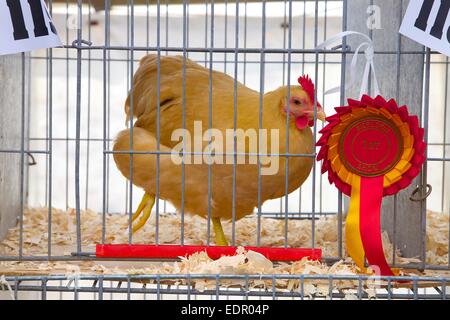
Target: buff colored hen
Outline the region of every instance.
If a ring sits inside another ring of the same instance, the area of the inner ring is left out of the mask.
[[[237,82],[236,113],[235,117],[235,82],[233,78],[223,73],[207,69],[188,59],[177,56],[160,56],[160,64],[156,55],[148,55],[142,59],[134,78],[134,88],[128,97],[125,107],[127,117],[136,117],[131,140],[131,130],[127,129],[119,133],[114,144],[114,159],[118,168],[125,177],[130,179],[130,149],[132,153],[133,183],[146,192],[132,220],[140,219],[133,227],[133,233],[143,226],[149,217],[157,193],[159,198],[169,201],[180,211],[211,218],[214,226],[216,245],[226,245],[227,241],[221,226],[221,219],[238,219],[253,213],[258,203],[258,193],[262,204],[266,200],[282,197],[286,190],[286,173],[288,177],[287,191],[291,192],[300,187],[310,174],[314,158],[297,156],[284,157],[286,153],[294,155],[313,155],[315,142],[310,126],[314,125],[314,114],[323,121],[325,116],[320,105],[314,101],[314,85],[307,76],[299,79],[300,86],[282,87],[263,95],[261,127],[260,122],[260,94]],[[235,159],[228,151],[234,152],[234,138],[225,132],[234,128],[235,121],[242,139],[235,144],[238,152]],[[267,149],[263,143],[264,139],[251,143],[259,133],[258,128],[267,129]],[[261,187],[258,192],[258,164],[255,154],[261,152]],[[184,170],[177,156],[183,148],[186,152]],[[210,157],[201,157],[198,151],[210,151]],[[239,155],[240,162],[234,167],[232,163]],[[289,114],[289,130],[285,130]],[[180,136],[180,127],[187,130]],[[185,183],[183,192],[182,187],[183,172]],[[183,90],[183,77],[185,77],[185,90]],[[158,93],[158,68],[160,89]],[[160,122],[158,126],[158,101]],[[198,136],[198,128],[204,136]],[[205,133],[210,127],[215,129]],[[222,143],[221,138],[229,138]],[[212,91],[210,95],[210,78]],[[209,187],[208,174],[211,182]]]

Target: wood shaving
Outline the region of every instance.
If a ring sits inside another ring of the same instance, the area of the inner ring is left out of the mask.
[[[348,257],[331,265],[306,259],[290,263],[273,263],[258,253],[239,248],[236,255],[223,257],[217,260],[210,259],[203,251],[174,262],[77,261],[71,262],[54,261],[41,263],[35,262],[0,261],[0,274],[13,275],[48,275],[52,274],[67,275],[76,285],[78,276],[82,274],[230,274],[329,275],[358,275],[358,270]],[[23,220],[23,255],[47,255],[48,241],[48,208],[33,208],[25,210]],[[76,215],[73,209],[67,210],[51,209],[51,229],[52,255],[69,255],[76,250]],[[427,263],[444,265],[448,264],[448,233],[449,219],[447,215],[429,212],[427,216]],[[337,216],[316,219],[315,246],[322,248],[324,256],[338,256]],[[83,252],[95,252],[95,244],[102,242],[102,215],[89,210],[81,212],[81,229]],[[285,280],[277,279],[274,284],[277,290],[300,291],[306,296],[319,296],[328,297],[330,288],[328,280],[312,282],[306,279],[302,289],[300,279]],[[261,246],[283,247],[285,239],[285,220],[261,218]],[[116,214],[105,215],[106,243],[128,243],[128,216]],[[181,237],[181,215],[161,214],[159,220],[159,240],[161,244],[179,244]],[[190,245],[205,245],[207,237],[207,225],[206,220],[196,216],[185,215],[184,220],[184,243]],[[289,219],[288,224],[288,245],[294,247],[311,247],[311,221]],[[251,246],[256,244],[257,218],[249,217],[236,222],[236,246]],[[18,256],[19,240],[19,226],[9,230],[6,238],[0,243],[0,255]],[[155,218],[153,217],[142,230],[133,236],[133,243],[153,244],[155,237]],[[356,299],[355,292],[351,290],[358,287],[357,281],[334,279],[332,290],[344,290],[345,298]],[[215,280],[195,280],[193,284],[196,290],[202,291],[215,288],[216,284]],[[446,276],[450,275],[449,271],[427,271],[423,273],[413,270],[404,270],[402,274],[409,275]],[[388,262],[393,259],[393,247],[386,232],[383,232],[383,244]],[[249,283],[252,288],[272,288],[272,280],[256,280]],[[244,280],[226,280],[222,279],[220,285],[225,287],[244,286]],[[403,258],[397,250],[396,255],[397,263],[421,262],[416,258]],[[227,222],[223,224],[226,235],[231,235],[231,223]],[[366,292],[369,297],[375,296],[375,292],[367,288]]]
[[[6,282],[6,279],[4,275],[0,276],[0,289],[3,290],[7,289],[10,296],[11,300],[15,300],[14,293],[11,286],[7,280]]]

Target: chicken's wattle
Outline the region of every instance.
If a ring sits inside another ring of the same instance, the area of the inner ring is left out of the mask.
[[[301,116],[296,118],[296,127],[301,130],[305,128],[308,124],[309,120],[307,116]]]
[[[296,117],[296,122],[295,120],[296,126],[299,130],[302,130],[308,126],[310,127],[314,126],[314,120],[310,120],[308,116],[307,115],[303,115],[303,116]]]

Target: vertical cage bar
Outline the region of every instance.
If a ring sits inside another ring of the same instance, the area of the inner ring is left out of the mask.
[[[447,127],[448,105],[448,101],[449,79],[449,71],[448,69],[449,59],[447,56],[445,59],[445,81],[444,104],[444,113],[443,117],[444,121],[443,132],[443,158],[446,159],[447,147]],[[445,195],[446,187],[446,163],[447,162],[443,161],[442,180],[441,204],[441,210],[444,214],[445,210],[445,203],[446,199]],[[450,265],[450,258],[449,263]],[[450,236],[449,239],[450,242]]]
[[[306,0],[303,0],[303,10],[302,29],[302,48],[305,49],[306,49]],[[306,59],[305,53],[302,53],[302,74],[306,73],[305,72],[305,63]],[[301,197],[301,192],[300,195]],[[347,0],[343,0],[345,1]]]
[[[344,220],[343,211],[343,195],[341,191],[338,191],[338,215],[337,219],[338,247],[338,258],[342,260],[343,254],[343,244],[342,246],[343,238],[343,218]],[[346,61],[347,41],[344,37],[343,42],[341,59],[340,82],[340,105],[344,105],[346,96],[345,98],[346,68]],[[347,9],[348,9],[347,0],[343,0],[343,13],[342,32],[347,31],[347,18],[348,20]]]
[[[131,300],[131,278],[129,274],[127,277],[127,300]]]
[[[86,132],[86,158],[85,189],[85,210],[88,211],[89,200],[89,196],[90,158],[91,129],[91,75],[92,59],[91,50],[88,50],[87,55],[88,55],[87,68],[87,99]],[[92,38],[92,21],[91,10],[93,9],[92,4],[92,0],[88,1],[88,41],[91,42]]]
[[[134,73],[134,42],[135,40],[134,35],[135,31],[134,24],[134,0],[128,0],[129,15],[127,15],[129,32],[128,40],[128,44],[130,48],[129,52],[129,59],[127,64],[128,68],[128,74],[130,86],[130,117],[129,121],[130,131],[130,150],[134,150],[133,146],[134,144],[134,126],[133,122],[134,108],[134,81],[133,77]],[[129,244],[133,244],[132,215],[133,217],[133,191],[134,169],[134,163],[133,154],[130,154],[130,168],[129,191],[129,202],[128,215],[129,231]]]
[[[413,283],[413,300],[418,300],[418,291],[417,278],[414,278]]]
[[[263,124],[263,99],[265,88],[265,55],[264,51],[266,46],[266,0],[263,0],[262,5],[262,31],[261,42],[260,65],[260,82],[259,105],[259,130],[262,130]],[[261,246],[261,235],[262,227],[261,223],[262,207],[262,203],[261,194],[262,190],[261,165],[260,153],[259,151],[257,156],[258,166],[258,196],[257,229],[257,246]],[[259,144],[258,150],[261,145]],[[262,139],[259,136],[258,139]]]
[[[238,113],[237,106],[237,96],[238,84],[237,80],[238,74],[238,60],[239,38],[239,7],[238,0],[236,0],[235,5],[235,39],[234,62],[234,77],[233,100],[233,106],[234,110],[233,117],[233,153],[234,151],[233,160],[233,166],[232,189],[232,238],[231,245],[235,247],[236,239],[236,191],[237,169],[237,134],[236,136],[237,124]]]
[[[316,163],[315,156],[313,160],[312,177],[312,202],[311,200],[312,208],[312,223],[311,244],[312,248],[315,248],[315,219],[316,182]],[[317,141],[317,99],[318,95],[317,90],[318,86],[315,86],[314,99],[314,121],[313,134],[314,140],[312,141]],[[315,0],[315,20],[314,43],[314,47],[317,48],[318,42],[318,36],[319,32],[318,28],[318,21],[319,5],[318,0]],[[319,68],[319,54],[316,49],[315,58],[315,77],[316,81],[318,80]],[[315,148],[312,152],[315,153]]]
[[[102,67],[103,75],[103,144],[103,163],[102,200],[102,239],[101,241],[104,245],[106,238],[106,223],[107,201],[108,203],[107,194],[107,178],[109,175],[107,171],[109,155],[105,152],[109,150],[107,141],[108,141],[107,127],[108,127],[107,117],[108,103],[107,105],[108,97],[108,88],[107,84],[108,80],[108,71],[109,67],[107,63],[108,57],[108,50],[106,49],[110,44],[110,32],[109,28],[110,24],[110,5],[109,0],[105,0],[105,28],[104,33],[105,41],[105,45],[102,51],[103,55]]]
[[[304,277],[302,274],[300,277],[300,292],[301,300],[304,300],[305,295],[304,286],[305,284]]]
[[[421,265],[422,269],[425,269],[426,263],[426,218],[427,210],[425,193],[426,193],[428,166],[427,160],[424,162],[420,176],[421,186],[422,184],[421,192],[421,196],[424,200],[420,202],[421,212],[422,212],[421,217]],[[431,49],[427,47],[426,52],[425,80],[424,91],[424,105],[423,118],[424,138],[424,142],[428,145],[428,136],[429,114],[430,92],[430,81],[431,59]],[[425,156],[428,160],[428,147],[425,150]]]
[[[159,245],[159,222],[160,210],[159,206],[160,172],[160,140],[161,136],[160,119],[160,101],[161,79],[161,52],[160,45],[161,41],[160,36],[160,19],[161,15],[160,10],[160,0],[157,0],[157,44],[157,84],[156,101],[157,111],[156,115],[157,119],[156,132],[157,144],[157,148],[156,175],[155,208],[156,212],[155,233],[155,243]]]
[[[183,137],[183,150],[186,150],[186,111],[186,69],[187,47],[188,28],[187,11],[187,5],[186,0],[183,0],[183,52],[182,75],[182,117]],[[181,175],[181,233],[180,237],[181,245],[184,245],[185,225],[184,227],[185,219],[185,156],[183,156]]]
[[[80,202],[80,144],[81,122],[81,76],[82,52],[81,48],[82,44],[82,0],[77,0],[78,23],[77,38],[76,45],[77,43],[77,71],[76,114],[76,130],[75,153],[75,201],[76,217],[77,251],[78,256],[82,252],[81,239],[81,225]]]
[[[69,141],[70,135],[69,124],[70,112],[70,49],[68,45],[66,52],[66,120],[66,124],[65,122],[66,130],[65,135],[66,139],[65,148],[65,209],[67,210],[69,207],[69,149],[70,145]],[[66,21],[69,21],[70,16],[69,13],[69,2],[70,1],[66,0]],[[69,22],[66,25],[66,44],[69,44]],[[77,18],[77,28],[80,29],[81,25]]]
[[[130,218],[129,201],[131,201],[129,188],[131,181],[125,181],[126,189],[126,195],[124,212],[128,215],[129,219],[128,224],[129,229],[128,230],[128,242],[131,243],[130,239],[131,229]],[[127,12],[126,19],[126,47],[130,47],[130,0],[126,0],[126,8]],[[131,85],[129,66],[130,66],[129,62],[130,58],[130,51],[126,49],[126,73],[127,81],[126,79],[127,87],[127,92],[131,92]],[[130,128],[130,140],[131,142],[134,133],[133,128],[130,124],[132,124],[132,120],[130,117],[128,125]],[[133,102],[130,98],[130,112],[131,116],[133,113]],[[130,158],[130,166],[132,166],[133,160],[133,156],[131,153]],[[131,145],[130,146],[130,150],[132,150]],[[130,171],[130,177],[132,176]]]
[[[24,194],[24,170],[25,162],[24,164],[25,150],[25,100],[25,83],[26,78],[25,67],[25,53],[22,53],[21,56],[21,114],[21,125],[20,148],[20,176],[19,205],[20,214],[19,219],[20,226],[19,245],[19,260],[23,259],[24,229],[24,203],[25,199]]]
[[[391,280],[388,280],[387,289],[387,299],[390,300],[392,299],[392,284]]]
[[[44,276],[41,281],[41,285],[42,289],[41,292],[41,300],[47,300],[47,280]]]
[[[400,32],[397,37],[397,45],[396,60],[397,64],[396,73],[396,101],[400,101],[400,92],[401,88],[400,83],[401,61],[401,57],[402,39]],[[395,193],[393,203],[393,223],[392,238],[393,236],[392,243],[393,247],[392,252],[393,257],[392,264],[395,265],[396,261],[397,239],[397,224],[398,202],[398,197]],[[401,0],[401,4],[399,7],[399,21],[401,21],[403,13],[403,0]]]
[[[169,4],[168,0],[165,0],[166,7],[165,22],[166,20],[165,41],[166,47],[170,46],[169,45]],[[168,51],[166,51],[165,53],[166,57],[168,55]],[[147,33],[149,33],[149,29],[147,29]]]
[[[46,78],[47,82],[46,95],[46,122],[47,120],[46,126],[47,130],[46,135],[46,145],[48,151],[49,137],[48,130],[49,124],[48,120],[49,114],[50,91],[50,87],[49,82],[50,74],[49,70],[50,66],[49,51],[52,50],[51,48],[46,50]],[[45,170],[45,192],[44,196],[45,200],[45,206],[49,208],[48,199],[48,191],[49,183],[48,170],[49,166],[48,161],[48,154],[46,155]],[[34,58],[30,53],[30,63],[32,58]],[[49,11],[53,9],[49,7]],[[30,74],[30,79],[31,77],[31,72]],[[29,93],[30,93],[31,96],[31,90]],[[52,11],[50,11],[51,15]]]
[[[78,281],[76,280],[74,280],[74,291],[73,289],[74,295],[74,300],[79,300],[78,284]]]
[[[215,6],[214,0],[211,0],[211,17],[210,36],[210,40],[209,61],[209,87],[208,110],[208,127],[210,134],[209,139],[211,142],[212,117],[213,107],[212,109],[213,89],[213,53],[212,49],[214,48],[215,14],[214,6]],[[211,230],[211,222],[212,212],[211,208],[212,202],[212,169],[211,164],[212,163],[208,162],[208,208],[207,231],[207,245],[210,246]],[[210,149],[210,143],[209,146]]]
[[[98,281],[99,279],[98,284],[98,300],[102,300],[104,299],[103,295],[104,289],[104,280],[103,275],[100,275]]]
[[[325,106],[326,104],[326,100],[325,102],[326,97],[325,92],[326,91],[325,86],[327,60],[327,56],[325,53],[323,56],[323,60],[322,83],[322,105]],[[322,200],[323,196],[323,175],[319,174],[319,211],[321,215],[323,212]],[[328,8],[328,0],[325,0],[324,19],[324,42],[327,38]],[[321,128],[323,128],[325,124],[321,123]],[[319,165],[320,170],[321,169],[322,165]],[[316,120],[315,126],[317,126],[317,122]]]
[[[53,49],[49,48],[47,52],[48,52],[48,98],[47,130],[47,146],[48,155],[47,153],[46,172],[46,179],[47,183],[46,190],[46,203],[48,207],[48,211],[47,214],[48,218],[47,233],[47,255],[50,260],[52,253],[52,208],[53,200],[52,202],[53,188],[53,172],[52,168],[53,164]],[[53,3],[50,1],[49,5],[50,15],[53,11]],[[30,79],[31,77],[31,71],[30,73]]]
[[[328,285],[329,293],[328,291],[329,299],[332,300],[333,300],[333,277],[330,275],[329,274],[328,281]]]
[[[275,275],[272,275],[271,283],[272,287],[271,286],[272,294],[272,300],[276,300],[277,296],[276,298],[276,284]]]
[[[208,20],[209,16],[208,11],[208,0],[205,0],[205,4],[204,2],[205,8],[205,18],[204,23],[205,27],[204,32],[204,43],[205,49],[208,48]],[[208,64],[208,52],[206,49],[204,52],[204,67],[207,68]]]
[[[191,279],[189,273],[187,276],[187,300],[191,300]]]
[[[291,85],[291,77],[292,41],[292,0],[289,0],[289,4],[288,33],[288,63],[287,80],[288,92],[287,101],[290,101],[291,97],[290,87]],[[285,198],[284,227],[284,247],[288,247],[288,225],[289,199],[288,195],[289,191],[289,157],[286,156],[285,159],[286,163],[285,172]],[[286,154],[289,153],[290,147],[289,139],[290,135],[289,129],[290,127],[290,118],[288,115],[286,118]],[[288,103],[287,112],[286,114],[290,114],[290,103]]]
[[[32,81],[32,57],[30,53],[27,57],[28,62],[27,67],[27,71],[26,71],[28,75],[27,80],[27,106],[26,111],[27,115],[26,134],[27,138],[26,145],[27,150],[31,150],[31,138],[30,140],[31,135],[30,131],[31,125],[31,103]],[[30,193],[30,164],[26,168],[25,178],[26,182],[25,181],[26,194],[29,195]],[[45,205],[48,206],[47,201],[47,194],[45,197]],[[46,182],[46,187],[45,189],[47,193],[47,186],[48,180]],[[29,156],[33,157],[33,155],[29,152]],[[28,197],[26,202],[28,206]],[[49,140],[47,135],[47,141]],[[48,173],[47,169],[45,172]],[[46,175],[46,181],[47,177]]]
[[[157,293],[156,298],[157,300],[161,300],[161,294],[160,292],[161,288],[160,279],[160,275],[157,275]]]
[[[285,49],[286,51],[287,34],[286,30],[287,30],[289,26],[287,20],[287,0],[284,0],[283,3],[284,8],[283,19],[283,45],[282,64],[282,85],[285,85],[286,77],[286,56]]]
[[[224,48],[228,48],[227,43],[228,45],[228,0],[224,0],[224,7],[225,11],[224,15]],[[227,73],[227,54],[228,53],[224,52],[224,73]]]
[[[20,282],[17,276],[16,278],[15,276],[14,281],[14,299],[17,300],[18,300],[18,294],[19,290]]]
[[[247,25],[248,21],[247,16],[247,0],[244,0],[244,23],[243,46],[246,50],[247,48]],[[246,78],[247,72],[247,54],[248,53],[244,52],[243,57],[243,84],[246,85],[247,83],[247,76]]]
[[[215,287],[216,291],[215,289],[216,300],[219,300],[220,293],[220,289],[219,274],[216,274]]]

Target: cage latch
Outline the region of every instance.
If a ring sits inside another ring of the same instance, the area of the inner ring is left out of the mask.
[[[27,152],[27,154],[30,159],[30,161],[28,163],[29,166],[33,166],[37,164],[37,163],[33,155],[31,154],[33,153]]]
[[[345,45],[343,44],[339,44],[339,45],[332,47],[331,50],[336,51],[340,49],[342,49],[342,51],[351,52],[352,50],[351,46],[346,44]]]
[[[425,195],[423,192],[425,188],[424,185],[418,185],[412,193],[410,197],[410,200],[416,202],[418,202],[425,201],[431,193],[432,191],[432,186],[429,184],[426,185],[426,190]],[[420,191],[420,195],[418,195],[419,193]]]
[[[84,44],[90,47],[93,43],[90,41],[85,40],[81,39],[77,39],[72,42],[72,47],[75,47],[76,48],[82,44]]]

